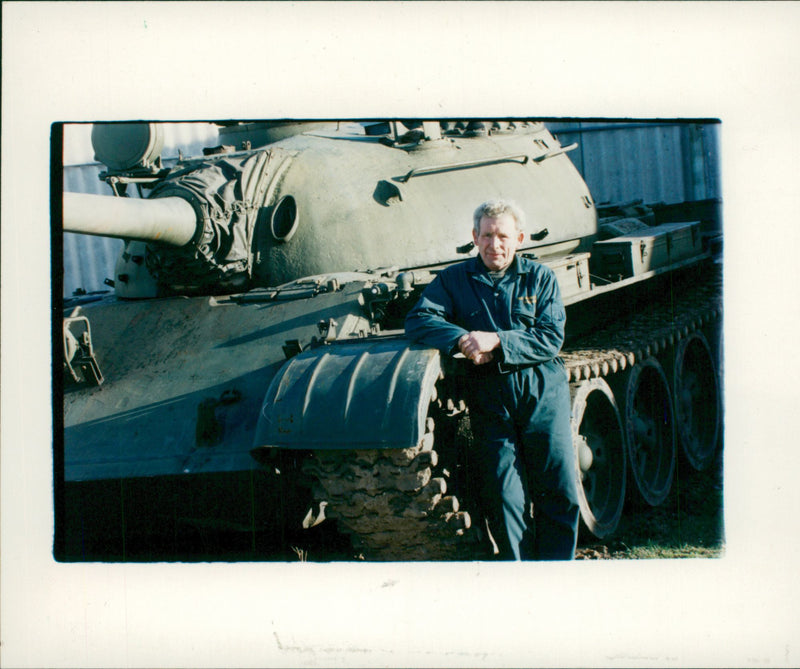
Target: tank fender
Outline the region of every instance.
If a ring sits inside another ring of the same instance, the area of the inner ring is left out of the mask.
[[[256,429],[253,454],[257,459],[264,448],[305,449],[353,449],[408,448],[416,445],[423,436],[429,404],[441,371],[440,356],[437,350],[415,345],[403,338],[379,338],[331,344],[306,351],[288,360],[276,374],[266,392]]]

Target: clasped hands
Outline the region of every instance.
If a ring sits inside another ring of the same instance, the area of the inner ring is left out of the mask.
[[[492,361],[494,357],[493,350],[500,346],[500,338],[496,332],[472,331],[462,336],[458,341],[458,345],[461,352],[467,359],[471,360],[474,364],[479,365]]]

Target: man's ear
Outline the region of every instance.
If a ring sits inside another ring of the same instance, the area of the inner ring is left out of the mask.
[[[474,227],[472,229],[472,235],[474,243],[477,247],[478,243],[478,235]]]
[[[517,241],[517,248],[519,248],[523,243],[525,239],[525,235],[523,231],[519,231]]]

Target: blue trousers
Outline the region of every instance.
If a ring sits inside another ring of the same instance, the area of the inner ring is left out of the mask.
[[[478,472],[478,487],[481,504],[499,551],[498,559],[517,560],[569,560],[574,558],[579,518],[577,471],[571,436],[569,388],[562,363],[556,360],[505,374],[474,375],[468,383],[471,428],[475,437],[472,458]]]

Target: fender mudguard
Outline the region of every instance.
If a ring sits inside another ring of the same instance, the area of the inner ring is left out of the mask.
[[[440,355],[437,350],[416,345],[403,338],[387,338],[335,343],[303,352],[287,361],[272,380],[264,398],[254,440],[254,450],[266,447],[289,449],[390,449],[415,447],[424,433],[425,422],[434,386],[440,374]]]

